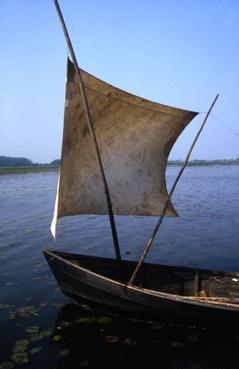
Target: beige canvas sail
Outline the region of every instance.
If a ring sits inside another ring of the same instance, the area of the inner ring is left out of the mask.
[[[168,155],[174,143],[182,131],[197,113],[152,102],[122,91],[82,71],[82,77],[85,88],[90,111],[110,192],[114,214],[123,215],[160,215],[168,198],[165,177],[165,172]],[[57,219],[63,216],[81,214],[108,214],[102,179],[98,167],[94,147],[88,128],[73,64],[68,59],[67,72],[64,124],[61,165],[55,211],[52,227],[53,234]],[[170,203],[166,215],[177,215],[174,206]]]

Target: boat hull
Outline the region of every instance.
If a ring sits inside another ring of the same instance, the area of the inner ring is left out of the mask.
[[[228,303],[218,303],[196,298],[174,294],[136,286],[127,287],[122,279],[127,279],[130,270],[132,270],[136,263],[127,261],[123,262],[118,270],[118,280],[110,278],[106,275],[101,274],[105,269],[114,270],[116,261],[109,259],[83,256],[55,251],[43,250],[44,254],[59,285],[63,293],[78,301],[86,301],[94,305],[98,305],[107,309],[107,310],[120,312],[124,314],[143,319],[160,321],[165,320],[185,322],[189,322],[193,324],[213,325],[217,324],[229,326],[234,326],[239,324],[239,305]],[[183,275],[185,281],[188,274],[193,273],[193,269],[171,267],[148,264],[148,269],[152,270],[153,277],[155,280],[155,274],[164,278],[167,273],[169,277]],[[93,264],[101,266],[100,274],[87,268],[87,264]],[[238,273],[232,274],[228,273],[226,278],[238,277]]]

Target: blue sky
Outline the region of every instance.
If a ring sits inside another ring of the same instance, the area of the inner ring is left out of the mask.
[[[216,94],[221,94],[212,113],[221,121],[210,118],[192,154],[192,159],[238,158],[239,154],[239,67],[239,1],[233,0],[189,0],[99,0],[59,0],[73,43],[80,67],[102,79],[122,89],[161,103],[203,112],[207,110]],[[0,0],[1,87],[0,92],[0,155],[21,156],[29,157],[35,162],[48,162],[60,156],[63,115],[66,58],[67,50],[61,27],[52,0]],[[204,116],[201,113],[181,135],[171,154],[170,159],[183,159]]]

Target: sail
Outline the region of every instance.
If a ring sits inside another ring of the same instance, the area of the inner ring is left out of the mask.
[[[81,70],[82,78],[104,168],[109,188],[114,214],[123,215],[160,215],[168,198],[165,176],[166,164],[169,153],[174,143],[182,131],[197,113],[190,111],[167,106],[149,101],[116,88]],[[55,215],[55,220],[63,216],[81,214],[108,214],[102,179],[99,170],[95,151],[88,127],[74,67],[72,63],[68,58],[67,69],[64,126],[61,166]],[[177,215],[171,201],[166,215]]]

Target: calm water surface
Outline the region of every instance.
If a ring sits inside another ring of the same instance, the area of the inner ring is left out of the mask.
[[[40,368],[160,368],[184,369],[191,368],[239,368],[239,340],[222,332],[220,334],[191,328],[176,327],[159,324],[136,322],[74,304],[60,292],[42,255],[42,249],[54,246],[49,228],[53,211],[57,176],[55,173],[4,175],[0,176],[0,361],[0,369],[13,367]],[[161,230],[149,255],[147,260],[167,264],[192,266],[235,271],[239,271],[239,166],[189,167],[186,171],[172,201],[181,217],[165,219]],[[107,217],[82,216],[61,219],[57,228],[58,238],[56,245],[59,249],[94,255],[115,256]],[[123,258],[138,259],[156,221],[155,217],[116,217]],[[179,167],[169,167],[167,173],[167,180],[169,187],[178,172]]]

